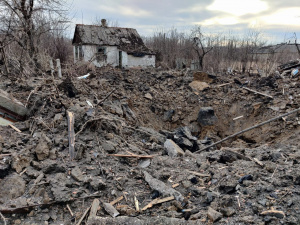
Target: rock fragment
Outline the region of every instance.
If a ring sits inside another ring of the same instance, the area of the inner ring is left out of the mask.
[[[25,191],[26,183],[23,179],[22,177],[15,173],[14,174],[7,176],[2,180],[0,180],[0,204],[1,202],[3,203],[9,200],[17,198],[23,195]]]
[[[174,157],[179,156],[177,155],[182,156],[184,155],[184,151],[173,141],[171,139],[167,139],[164,144],[164,148],[165,148],[169,156]]]
[[[22,171],[22,170],[30,165],[31,159],[30,157],[23,155],[20,155],[13,157],[12,168],[14,168],[18,174],[19,173]]]
[[[209,219],[213,222],[215,222],[219,220],[223,217],[221,213],[217,211],[210,207],[208,207],[208,210],[207,215]]]
[[[196,81],[192,81],[189,85],[192,89],[194,91],[199,92],[204,90],[210,87],[206,82]]]
[[[80,182],[84,180],[84,176],[83,176],[82,172],[78,166],[76,166],[76,167],[72,169],[71,174],[71,175],[75,180]]]
[[[106,184],[100,177],[93,177],[90,182],[90,186],[92,187],[94,191],[103,190],[105,189],[107,185]]]
[[[120,213],[109,203],[104,203],[103,205],[105,210],[108,214],[114,218],[118,216]]]
[[[153,98],[151,94],[150,93],[146,93],[144,97],[147,99],[152,100]]]
[[[170,187],[169,187],[163,182],[152,177],[148,172],[144,171],[145,179],[146,181],[153,190],[156,190],[160,192],[163,196],[167,196],[172,195],[174,196],[176,200],[181,201],[183,201],[184,198],[181,193]]]
[[[229,217],[235,214],[235,212],[234,208],[230,207],[225,207],[227,208],[223,208],[220,210],[224,216]]]
[[[45,138],[41,138],[38,144],[35,149],[35,152],[37,157],[39,161],[45,160],[49,155],[50,151],[47,143],[44,139]]]
[[[172,120],[173,115],[174,117],[175,111],[174,109],[171,109],[169,110],[164,113],[163,120],[165,122],[171,122]]]
[[[212,107],[202,107],[199,112],[197,120],[200,125],[205,126],[211,126],[215,124],[217,120],[217,116],[216,118],[214,110]]]
[[[110,154],[114,153],[115,151],[115,144],[113,142],[109,141],[106,141],[102,143],[102,148]]]

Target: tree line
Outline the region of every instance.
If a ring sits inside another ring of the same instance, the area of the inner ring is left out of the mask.
[[[64,0],[0,0],[0,66],[2,63],[2,73],[11,73],[14,71],[17,73],[28,75],[44,70],[49,64],[49,58],[59,58],[63,62],[67,61],[72,51],[69,39],[65,37],[64,31],[68,25],[68,9],[66,8],[67,2]]]
[[[72,46],[70,38],[66,37],[65,31],[69,24],[67,0],[0,0],[0,65],[2,74],[15,73],[29,75],[43,71],[49,67],[49,59],[54,59],[59,58],[62,63],[69,63],[73,62]],[[204,32],[202,26],[195,26],[188,32],[180,32],[175,28],[167,30],[157,30],[151,36],[143,37],[145,44],[156,52],[157,66],[173,69],[180,69],[189,67],[214,73],[225,71],[237,70],[244,72],[254,69],[270,72],[276,68],[276,64],[281,63],[290,58],[279,57],[271,54],[264,58],[259,57],[254,51],[266,45],[262,32],[252,29],[248,30],[244,35],[240,36],[229,33],[222,33],[214,34]],[[110,20],[108,25],[119,26],[118,22]],[[100,19],[96,18],[94,23],[99,24]],[[298,48],[300,57],[299,45]]]

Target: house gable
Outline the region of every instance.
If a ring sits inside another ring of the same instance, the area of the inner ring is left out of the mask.
[[[155,66],[155,53],[148,48],[147,48],[142,39],[137,32],[136,29],[130,28],[109,27],[103,26],[87,25],[77,24],[75,30],[72,42],[74,50],[74,62],[81,61],[88,61],[92,62],[99,67],[107,65],[123,67],[140,67]]]
[[[76,26],[72,43],[74,45],[79,45],[77,44],[86,45],[109,46],[118,46],[119,49],[128,53],[129,54],[142,54],[144,55],[149,54],[154,55],[154,52],[147,48],[143,42],[143,41],[135,29],[131,28],[107,27],[98,26],[94,25],[87,25],[77,24]]]

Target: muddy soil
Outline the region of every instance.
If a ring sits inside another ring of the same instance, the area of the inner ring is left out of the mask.
[[[77,79],[75,75],[62,80],[54,79],[50,76],[12,79],[4,78],[0,87],[25,104],[30,110],[27,120],[13,124],[21,133],[9,127],[0,127],[0,211],[2,215],[0,223],[13,224],[233,224],[300,224],[300,186],[299,113],[293,114],[252,130],[204,151],[199,150],[234,133],[299,107],[300,82],[298,78],[272,76],[264,78],[255,75],[227,74],[210,75],[205,73],[188,71],[163,71],[159,69],[140,69],[124,70],[102,67],[85,79]],[[70,160],[68,134],[67,111],[74,113],[75,147],[75,159]]]

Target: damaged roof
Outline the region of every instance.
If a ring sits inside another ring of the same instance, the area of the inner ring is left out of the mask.
[[[144,43],[140,36],[136,30],[132,28],[108,27],[99,26],[95,25],[89,25],[77,24],[75,30],[73,39],[72,44],[93,45],[114,46],[118,46],[120,50],[125,51],[130,54],[154,54],[154,52],[147,48]]]

